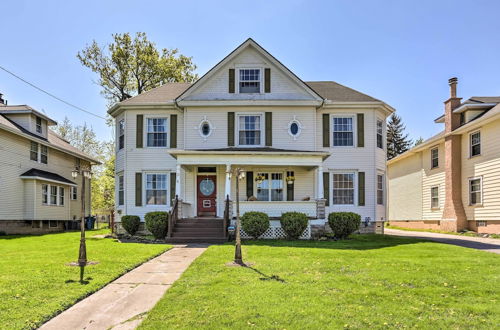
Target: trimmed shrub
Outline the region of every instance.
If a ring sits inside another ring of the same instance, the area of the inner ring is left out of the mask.
[[[266,213],[254,211],[246,212],[241,218],[241,224],[244,231],[249,235],[256,239],[264,233],[268,229],[270,224],[268,215]]]
[[[359,229],[361,221],[361,217],[359,214],[351,212],[331,212],[328,217],[328,222],[336,238],[342,239],[346,238],[354,232]]]
[[[131,235],[135,235],[139,228],[140,223],[140,219],[138,216],[132,215],[126,215],[121,217],[121,224],[123,228],[127,231],[127,233]]]
[[[145,223],[147,230],[151,232],[155,239],[162,239],[166,237],[167,232],[169,213],[164,211],[158,211],[154,212],[150,212],[145,215]]]
[[[302,235],[308,224],[308,218],[306,214],[299,212],[287,212],[282,214],[280,221],[281,226],[289,239],[298,239]]]

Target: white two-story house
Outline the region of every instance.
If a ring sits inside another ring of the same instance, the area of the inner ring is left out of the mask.
[[[297,211],[307,213],[313,226],[322,227],[330,211],[351,211],[360,214],[364,222],[386,219],[385,174],[386,170],[385,131],[386,119],[394,110],[386,103],[332,81],[304,82],[252,39],[248,39],[194,83],[169,83],[114,105],[108,112],[116,119],[117,144],[116,171],[116,193],[117,221],[124,215],[137,215],[144,219],[144,215],[151,211],[171,209],[176,196],[179,218],[191,219],[200,225],[228,214],[231,219],[235,216],[236,182],[235,169],[241,169],[245,175],[239,182],[240,214],[253,210],[266,212],[272,219],[278,219],[285,211]],[[274,232],[265,237],[279,236],[279,221],[272,223]],[[169,236],[180,237],[182,231],[173,229]],[[310,226],[304,236],[310,235]]]

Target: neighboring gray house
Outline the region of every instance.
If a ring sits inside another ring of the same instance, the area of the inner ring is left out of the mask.
[[[234,207],[225,208],[227,196],[231,206],[235,199],[235,178],[231,171],[240,167],[247,173],[240,186],[241,214],[252,210],[265,212],[271,217],[279,218],[284,211],[302,211],[309,216],[311,225],[324,226],[326,214],[335,211],[350,211],[359,213],[364,221],[386,220],[385,174],[386,170],[385,129],[386,118],[395,110],[381,101],[332,81],[304,82],[252,39],[248,39],[194,83],[170,83],[114,105],[108,112],[116,119],[116,203],[118,224],[122,215],[139,215],[143,220],[146,213],[156,210],[170,210],[176,195],[179,199],[179,224],[172,230],[171,241],[211,237],[209,228],[216,225],[228,210],[231,219],[234,215]],[[283,233],[276,220],[264,237],[278,237]],[[310,226],[303,237],[309,237],[311,230]]]

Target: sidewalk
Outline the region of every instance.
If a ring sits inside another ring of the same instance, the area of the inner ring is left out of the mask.
[[[207,248],[208,244],[191,244],[187,245],[179,245],[134,269],[85,299],[81,301],[46,323],[40,328],[45,330],[54,329],[60,330],[71,329],[132,329],[136,328],[148,312],[197,257],[201,255]]]
[[[426,239],[442,243],[457,245],[459,246],[476,249],[494,253],[500,254],[500,239],[487,238],[463,236],[436,233],[428,232],[421,232],[400,230],[394,229],[384,228],[385,235],[401,236],[406,237],[419,238]]]

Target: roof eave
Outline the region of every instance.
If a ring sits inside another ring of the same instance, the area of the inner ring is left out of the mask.
[[[107,113],[115,118],[123,111],[129,109],[140,107],[144,109],[171,108],[177,108],[174,100],[169,100],[164,102],[147,102],[135,103],[125,104],[117,103],[110,108]]]

